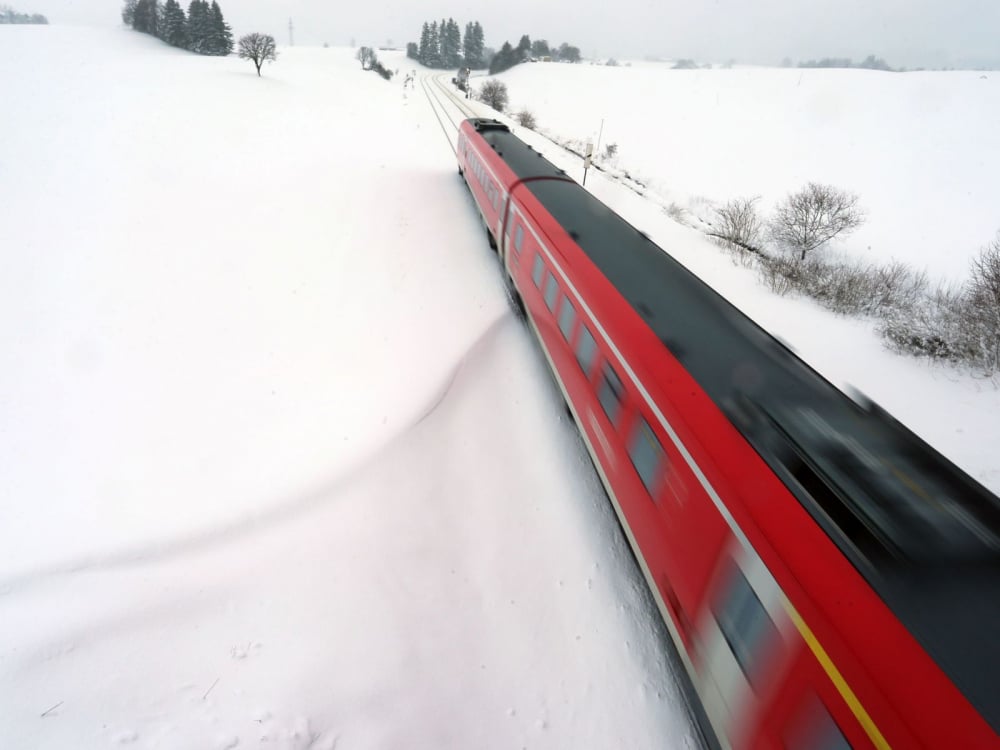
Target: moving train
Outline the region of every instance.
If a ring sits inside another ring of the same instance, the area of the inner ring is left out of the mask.
[[[865,397],[842,393],[675,260],[496,120],[472,118],[460,124],[457,163],[502,263],[508,290],[539,342],[658,606],[684,669],[706,739],[714,747],[837,750],[869,748],[1000,748],[1000,500]]]

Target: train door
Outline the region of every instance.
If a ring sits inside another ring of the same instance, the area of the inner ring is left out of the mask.
[[[698,687],[707,715],[724,746],[741,747],[740,739],[752,730],[768,697],[773,693],[786,662],[792,626],[784,609],[782,592],[758,556],[751,551],[740,548],[726,554],[714,580],[713,591],[699,625],[699,648]]]

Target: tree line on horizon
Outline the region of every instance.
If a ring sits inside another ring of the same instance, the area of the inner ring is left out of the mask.
[[[856,63],[849,58],[824,58],[799,62],[795,67],[802,68],[851,68],[877,70],[892,72],[896,71],[885,60],[874,55],[869,55],[863,61]],[[785,58],[782,62],[782,67],[794,67],[790,58]]]
[[[498,73],[531,59],[549,59],[570,62],[580,62],[581,56],[579,48],[564,42],[557,48],[550,48],[546,40],[531,40],[528,35],[523,35],[515,48],[507,40],[498,52],[485,47],[483,28],[478,21],[466,24],[463,36],[453,18],[423,23],[419,43],[411,42],[407,44],[407,56],[430,68],[446,69],[464,67],[475,69],[489,68],[490,74]]]
[[[173,46],[203,55],[226,56],[233,51],[233,39],[230,25],[226,23],[217,0],[212,0],[211,5],[205,0],[191,0],[187,14],[176,0],[167,0],[162,4],[157,0],[126,0],[122,10],[122,21],[137,31],[150,34]]]
[[[489,71],[490,75],[502,72],[526,61],[548,58],[554,61],[558,61],[574,63],[581,62],[580,49],[565,42],[557,48],[550,48],[547,40],[538,40],[532,41],[526,34],[521,37],[517,46],[513,48],[507,40],[489,62]]]
[[[35,24],[48,25],[48,20],[43,14],[32,14],[20,13],[5,5],[0,5],[0,24]]]
[[[458,24],[451,18],[437,22],[424,22],[419,43],[411,42],[407,44],[407,56],[419,62],[427,67],[443,69],[463,67],[480,68],[485,66],[484,31],[479,21],[466,23],[464,35],[460,32]]]

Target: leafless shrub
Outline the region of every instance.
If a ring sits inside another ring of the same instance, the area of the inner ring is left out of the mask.
[[[988,372],[996,372],[1000,367],[1000,231],[997,237],[972,260],[969,281],[966,288],[968,323],[972,335],[977,342],[981,364]]]
[[[879,330],[894,349],[917,356],[953,362],[975,361],[975,345],[967,324],[967,301],[960,288],[942,285],[929,294],[923,303],[908,311],[901,311],[888,315]]]
[[[676,222],[687,225],[689,216],[687,209],[686,209],[675,202],[672,202],[663,209],[665,213]]]
[[[884,316],[894,312],[906,312],[911,310],[927,298],[929,281],[926,272],[918,272],[899,261],[893,261],[885,265],[873,267],[870,292],[870,301],[864,312]]]
[[[503,112],[507,105],[509,100],[509,95],[506,85],[502,82],[495,79],[488,79],[481,87],[478,95],[478,99],[499,112]]]
[[[769,288],[779,294],[797,291],[815,299],[829,309],[840,314],[888,317],[896,313],[906,313],[921,303],[927,296],[927,274],[915,272],[901,263],[895,262],[881,266],[850,259],[830,259],[811,256],[804,260],[792,255],[779,253],[773,256],[759,255],[761,278]]]
[[[713,224],[713,230],[710,235],[720,240],[724,247],[739,252],[760,253],[763,223],[755,207],[760,196],[749,198],[738,198],[730,200],[724,206],[715,209],[716,220]]]
[[[942,285],[930,290],[927,273],[915,271],[897,260],[881,266],[854,260],[809,256],[804,259],[791,253],[761,254],[756,256],[758,272],[762,281],[772,292],[781,295],[797,292],[811,297],[830,310],[843,314],[875,316],[880,319],[879,330],[892,349],[917,356],[969,366],[990,376],[1000,372],[1000,236],[998,232],[997,238],[972,261],[969,281],[964,286]]]
[[[997,237],[972,260],[969,279],[964,287],[938,287],[919,304],[895,311],[886,317],[882,332],[895,349],[916,355],[966,364],[987,375],[992,375],[1000,371],[1000,232]]]
[[[803,291],[834,312],[847,315],[863,313],[867,311],[875,281],[875,275],[872,266],[856,260],[829,260],[818,258],[810,258],[804,261],[798,261],[802,269],[800,280]]]
[[[533,113],[525,108],[524,108],[515,115],[516,119],[521,126],[533,130],[537,129],[537,122]]]
[[[796,278],[799,272],[798,263],[791,256],[778,254],[774,256],[760,256],[760,263],[758,271],[762,283],[772,292],[780,296],[786,296],[798,288]]]
[[[830,186],[810,182],[805,188],[788,196],[778,207],[769,227],[772,239],[780,245],[793,249],[800,254],[800,260],[804,260],[808,253],[820,247],[839,235],[853,231],[863,224],[865,216],[858,204],[858,195]]]
[[[618,145],[615,143],[607,143],[605,146],[605,150],[604,154],[605,158],[609,159],[613,159],[618,153]]]

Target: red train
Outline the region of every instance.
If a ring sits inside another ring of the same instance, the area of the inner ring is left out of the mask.
[[[470,118],[459,129],[458,164],[505,270],[510,293],[536,335],[652,591],[700,705],[701,722],[709,743],[726,748],[841,750],[848,748],[1000,748],[1000,501],[871,402],[845,396],[668,255],[496,121]]]

